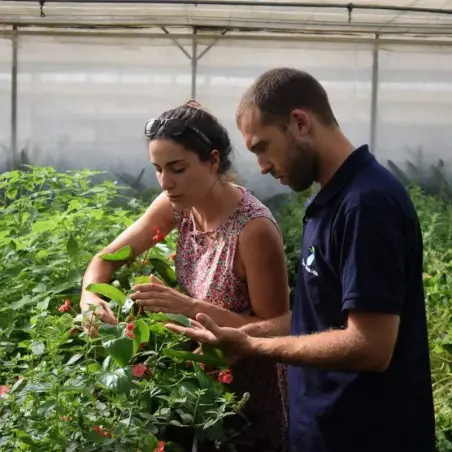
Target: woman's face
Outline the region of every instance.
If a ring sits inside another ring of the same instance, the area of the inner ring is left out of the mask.
[[[155,168],[158,181],[162,189],[167,195],[171,202],[181,208],[188,208],[195,205],[204,198],[218,177],[218,157],[216,152],[212,153],[212,161],[202,162],[196,153],[187,149],[183,146],[171,140],[162,138],[150,141],[149,147],[150,159]]]

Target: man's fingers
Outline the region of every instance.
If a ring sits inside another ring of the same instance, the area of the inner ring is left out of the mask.
[[[192,319],[190,324],[192,328],[199,329],[205,329],[203,325],[201,325],[198,321],[194,320],[193,321]]]
[[[210,317],[203,313],[199,313],[196,317],[197,322],[200,324],[206,329],[212,332],[215,337],[217,337],[222,334],[221,333],[221,329]]]
[[[178,325],[171,323],[167,323],[166,326],[171,331],[182,334],[196,341],[203,343],[211,343],[215,342],[215,337],[208,331],[204,329],[197,329],[189,328]]]

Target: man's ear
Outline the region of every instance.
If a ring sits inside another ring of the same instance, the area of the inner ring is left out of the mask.
[[[301,109],[294,109],[291,113],[291,120],[293,131],[298,136],[304,136],[308,135],[311,129],[312,124],[311,123],[311,118],[310,114],[306,111]]]

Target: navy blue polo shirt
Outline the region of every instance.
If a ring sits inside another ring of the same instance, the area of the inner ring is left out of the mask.
[[[392,360],[385,372],[346,372],[317,370],[307,367],[289,366],[289,408],[290,422],[288,448],[290,452],[434,452],[434,419],[422,271],[423,246],[421,232],[415,209],[405,188],[393,174],[377,162],[365,145],[353,152],[330,180],[307,205],[304,218],[301,257],[293,304],[291,335],[305,335],[332,329],[346,328],[348,310],[398,314],[401,320],[398,339]]]

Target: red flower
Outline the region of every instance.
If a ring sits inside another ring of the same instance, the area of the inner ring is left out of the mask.
[[[160,229],[156,226],[154,226],[153,231],[154,229],[154,234],[155,234],[152,238],[152,240],[156,242],[160,242],[164,240],[165,239],[165,235],[162,233],[161,233]]]
[[[10,390],[8,386],[4,385],[0,385],[0,398],[4,397]]]
[[[71,301],[68,299],[67,298],[64,302],[64,305],[68,307],[71,307]]]
[[[164,441],[159,441],[157,446],[154,450],[154,452],[165,452],[165,445]]]
[[[62,305],[58,308],[59,313],[60,312],[63,313],[67,312],[70,308],[70,306],[65,304],[64,304]]]
[[[125,333],[130,339],[134,339],[135,338],[134,331],[135,325],[132,323],[128,323],[126,326]]]
[[[95,425],[94,424],[93,429],[98,435],[105,437],[109,437],[111,436],[109,432],[102,427],[102,426]]]
[[[229,369],[225,371],[221,371],[218,376],[218,381],[219,381],[224,384],[228,384],[232,383],[233,379],[233,377],[231,371]]]
[[[143,376],[146,371],[147,366],[144,364],[140,363],[133,366],[132,367],[132,371],[134,376],[140,378]]]

